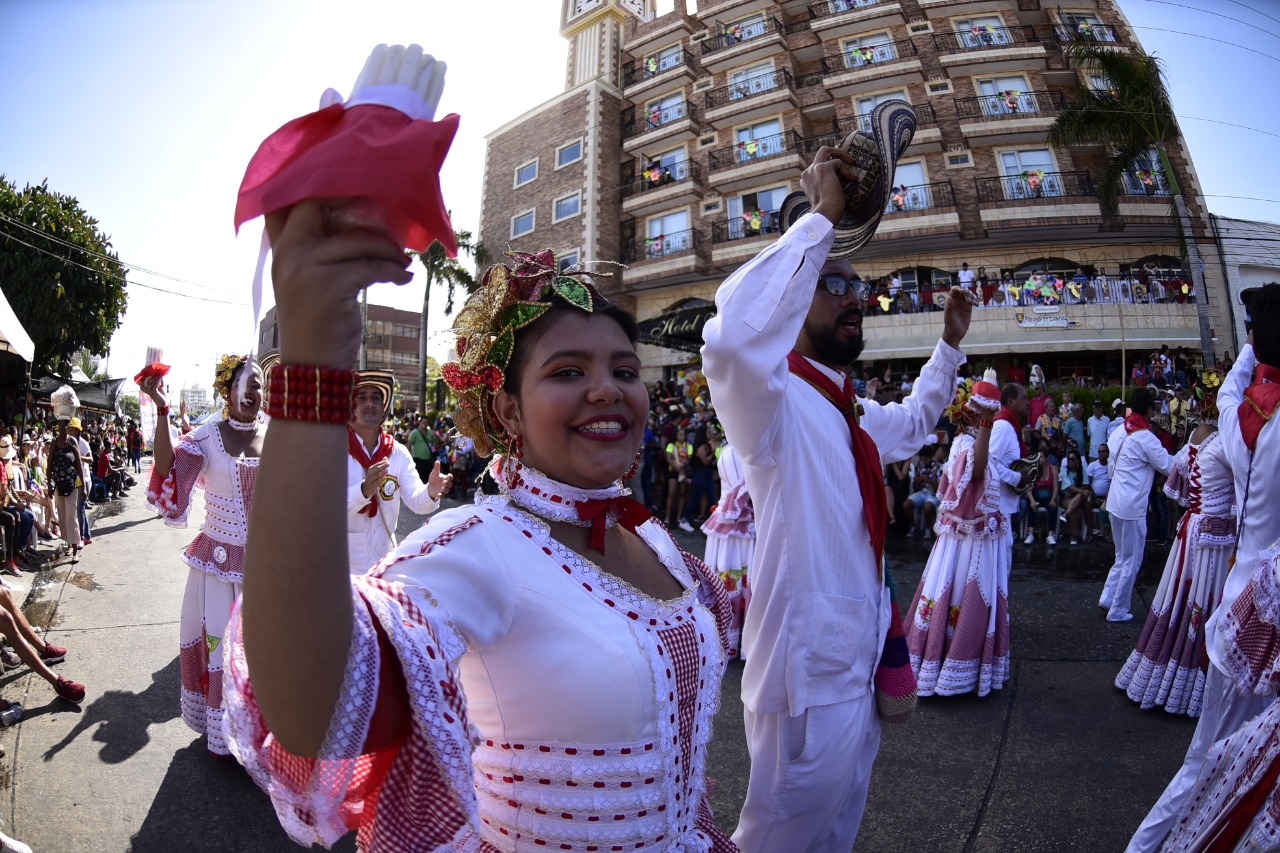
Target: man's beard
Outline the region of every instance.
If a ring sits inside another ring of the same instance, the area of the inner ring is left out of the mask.
[[[834,324],[824,324],[808,329],[808,337],[820,360],[825,363],[848,366],[857,360],[864,348],[864,340],[861,330],[857,336],[847,340],[842,340],[838,328],[849,316],[861,316],[861,312],[855,310],[846,312],[840,316]]]

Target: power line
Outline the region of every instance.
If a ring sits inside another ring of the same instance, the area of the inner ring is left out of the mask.
[[[1280,63],[1280,57],[1275,56],[1237,43],[1200,34],[1155,27],[1146,26],[1132,25],[1132,29],[1139,29],[1156,31],[1183,35],[1212,41],[1234,47],[1251,52]]]
[[[1239,0],[1228,0],[1232,3],[1269,19],[1280,24],[1280,20],[1259,10],[1247,5]]]
[[[1236,18],[1206,9],[1174,2],[1170,0],[1145,0],[1147,2],[1178,7],[1218,17],[1238,23],[1258,30],[1263,33],[1271,36],[1280,39],[1280,34],[1273,33],[1255,24]]]
[[[247,306],[248,302],[220,300],[178,292],[134,281],[128,281],[125,276],[87,266],[22,240],[4,231],[0,231],[0,235],[33,250],[67,264],[110,279],[118,281],[127,286],[139,287],[180,297],[218,304],[241,306]]]
[[[211,290],[219,290],[211,286],[179,278],[135,265],[79,245],[36,228],[0,213],[0,221],[9,223],[43,238],[70,248],[76,249],[92,257],[110,261],[135,271],[180,283]]]

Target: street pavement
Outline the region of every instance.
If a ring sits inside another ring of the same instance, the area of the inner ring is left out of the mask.
[[[1013,672],[1004,689],[982,699],[973,696],[922,700],[907,725],[885,726],[857,851],[1119,851],[1181,761],[1195,721],[1157,711],[1142,711],[1111,684],[1140,630],[1167,551],[1150,542],[1135,598],[1133,623],[1108,625],[1095,601],[1112,556],[1106,545],[1015,546],[1010,598]],[[194,535],[202,512],[193,510],[191,529],[170,529],[146,510],[138,488],[129,498],[97,508],[93,542],[76,567],[61,563],[15,582],[30,620],[71,651],[57,671],[88,685],[82,709],[56,698],[46,683],[23,668],[0,677],[0,694],[27,707],[20,725],[1,730],[0,823],[39,853],[213,851],[286,851],[296,849],[279,827],[269,802],[233,760],[213,758],[179,717],[178,618],[186,573],[178,554]],[[748,770],[739,693],[743,663],[734,662],[725,680],[707,774],[716,781],[710,800],[721,826],[732,829],[745,794]],[[928,552],[928,542],[891,538],[888,555],[903,598],[909,603]],[[675,533],[694,554],[703,553],[703,536]],[[400,521],[402,535],[421,520],[406,511]],[[355,850],[350,835],[336,849]]]

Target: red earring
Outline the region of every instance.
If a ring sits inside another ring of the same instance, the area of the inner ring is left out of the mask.
[[[506,483],[509,489],[516,489],[523,481],[521,471],[523,467],[521,461],[523,457],[523,438],[517,433],[511,441],[508,464],[504,466],[506,471]]]
[[[637,454],[630,468],[623,474],[622,479],[624,481],[630,480],[635,477],[643,457],[643,448]]]

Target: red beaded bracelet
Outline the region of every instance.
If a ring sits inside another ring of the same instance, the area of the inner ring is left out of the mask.
[[[989,429],[993,427],[993,420],[989,418],[985,418],[979,419],[976,422],[977,427],[982,428],[987,428]]]
[[[291,420],[339,424],[349,424],[352,413],[352,401],[356,378],[355,372],[341,369],[279,363],[272,367],[268,381],[267,410],[269,417]]]
[[[168,417],[170,413],[170,407],[166,405],[166,406],[157,408],[158,416]]]

